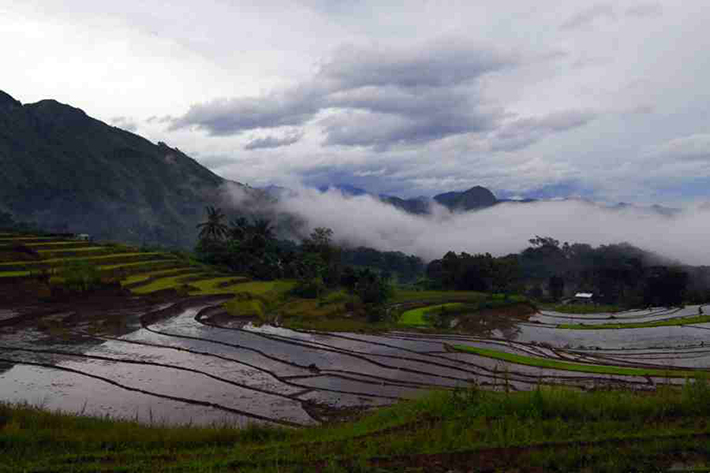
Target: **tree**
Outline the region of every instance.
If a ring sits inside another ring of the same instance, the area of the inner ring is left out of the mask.
[[[669,307],[682,305],[686,290],[688,281],[688,274],[678,269],[659,266],[651,268],[651,273],[648,278],[646,287],[645,302],[650,305],[664,306]]]
[[[562,298],[564,294],[564,290],[565,282],[563,278],[559,276],[555,275],[549,278],[548,287],[549,287],[550,295],[553,300],[557,301]]]
[[[244,217],[239,217],[231,220],[228,232],[228,238],[233,241],[238,242],[243,242],[246,238],[248,234],[249,230],[249,224],[248,220]]]
[[[316,255],[322,263],[323,267],[323,271],[321,274],[323,281],[327,286],[332,287],[336,286],[340,283],[342,270],[341,253],[340,248],[332,243],[333,230],[323,227],[318,227],[313,230],[308,238],[304,239],[302,243],[303,252],[307,254]]]
[[[229,229],[223,222],[225,215],[221,209],[210,206],[206,206],[207,218],[208,220],[195,226],[200,229],[199,239],[204,239],[218,241],[222,239],[228,235]]]

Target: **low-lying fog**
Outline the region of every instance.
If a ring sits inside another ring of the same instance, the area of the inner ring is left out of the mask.
[[[323,193],[313,189],[299,189],[290,196],[282,198],[277,205],[276,211],[295,215],[307,222],[302,233],[306,236],[314,227],[330,227],[336,240],[354,245],[370,246],[382,250],[396,250],[417,255],[427,261],[443,256],[448,250],[501,255],[520,251],[528,246],[528,239],[536,235],[553,237],[561,241],[588,243],[594,245],[627,242],[662,255],[693,265],[710,264],[710,246],[708,242],[710,231],[710,210],[702,207],[689,208],[673,216],[667,216],[642,208],[627,207],[622,209],[612,209],[582,201],[547,201],[532,203],[503,203],[484,210],[454,214],[444,207],[434,204],[432,215],[421,216],[409,214],[370,196],[346,196],[336,189]],[[242,201],[241,196],[233,195],[235,199]]]

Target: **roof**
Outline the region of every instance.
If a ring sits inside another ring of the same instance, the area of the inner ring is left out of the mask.
[[[575,296],[577,298],[591,298],[593,297],[593,293],[576,293]]]

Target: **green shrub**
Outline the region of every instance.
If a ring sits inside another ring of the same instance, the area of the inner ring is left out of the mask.
[[[324,282],[320,277],[314,277],[316,278],[301,279],[293,289],[292,294],[299,297],[309,299],[314,299],[320,297],[326,289]]]
[[[85,261],[73,261],[64,265],[59,271],[58,276],[64,280],[63,286],[73,291],[84,292],[99,288],[102,284],[101,274],[97,267],[89,262]]]
[[[248,293],[237,293],[233,299],[223,304],[223,306],[230,315],[241,317],[257,317],[263,319],[265,315],[264,306],[263,302],[259,299]]]

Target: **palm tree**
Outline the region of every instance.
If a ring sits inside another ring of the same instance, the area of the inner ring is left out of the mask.
[[[265,219],[254,219],[252,224],[249,229],[250,231],[250,238],[253,248],[258,249],[262,249],[266,247],[269,241],[273,240],[273,228],[270,222]]]
[[[248,220],[244,217],[239,217],[230,221],[229,234],[229,238],[234,241],[241,242],[245,240],[250,230],[250,226]]]
[[[274,228],[268,220],[264,219],[254,219],[252,226],[252,230],[255,235],[259,235],[266,240],[273,239],[273,234]]]
[[[207,221],[199,224],[196,227],[201,229],[199,236],[201,239],[216,240],[220,240],[228,234],[228,227],[223,222],[225,215],[221,209],[210,206],[206,206],[207,217]]]

